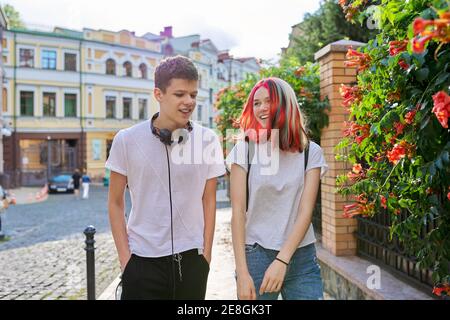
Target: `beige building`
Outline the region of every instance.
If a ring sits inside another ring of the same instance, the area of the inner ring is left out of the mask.
[[[5,173],[9,176],[13,185],[43,185],[52,174],[63,172],[71,172],[76,168],[86,168],[93,179],[101,179],[105,174],[104,165],[115,133],[122,128],[126,128],[146,119],[159,109],[152,93],[154,68],[162,57],[160,43],[140,37],[126,30],[115,32],[100,30],[85,29],[81,32],[59,28],[55,28],[53,32],[44,32],[24,30],[8,30],[3,34],[5,79],[3,83],[3,114],[6,124],[12,130],[12,135],[4,138]]]
[[[0,90],[0,101],[1,105],[0,110],[0,185],[7,186],[5,185],[10,184],[6,181],[6,177],[4,174],[3,146],[2,139],[3,141],[3,135],[8,135],[9,131],[4,127],[3,118],[3,112],[6,108],[5,106],[5,102],[3,99],[2,90]],[[0,37],[2,37],[4,32],[7,28],[7,21],[2,9],[0,7]],[[3,61],[0,60],[0,72],[3,79],[4,76]],[[3,49],[3,42],[0,46],[0,54]]]

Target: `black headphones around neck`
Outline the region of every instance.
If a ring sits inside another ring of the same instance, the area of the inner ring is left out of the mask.
[[[189,134],[193,129],[192,123],[189,120],[185,128],[177,129],[173,133],[168,129],[160,129],[154,126],[154,121],[159,117],[159,111],[152,116],[151,122],[151,130],[154,135],[165,145],[170,146],[174,142],[173,138],[177,138],[177,144],[185,143],[189,139]]]

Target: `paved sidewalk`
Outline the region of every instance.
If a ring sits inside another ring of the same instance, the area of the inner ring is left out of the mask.
[[[44,201],[48,199],[48,194],[44,188],[45,187],[20,187],[22,188],[13,189],[9,189],[10,194],[16,198],[16,205],[19,205],[35,203]]]

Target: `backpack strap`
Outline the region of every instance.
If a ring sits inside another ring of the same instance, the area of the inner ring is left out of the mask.
[[[254,149],[254,144],[250,142],[248,137],[246,137],[245,140],[247,144],[247,166],[246,185],[246,212],[248,211],[249,197],[249,176],[251,167],[251,163],[250,159],[253,159]]]
[[[307,167],[309,155],[309,143],[308,143],[304,151],[305,153],[305,157],[304,168],[305,172]]]

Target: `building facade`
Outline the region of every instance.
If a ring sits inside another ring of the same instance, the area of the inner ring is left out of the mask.
[[[71,172],[76,168],[85,168],[94,179],[99,179],[105,175],[104,166],[115,133],[122,128],[126,128],[146,119],[159,108],[152,95],[154,69],[162,56],[160,43],[139,37],[128,31],[113,32],[102,30],[85,29],[81,32],[59,28],[55,28],[53,32],[40,32],[20,30],[5,31],[3,38],[4,47],[3,56],[5,79],[3,85],[3,114],[6,124],[12,130],[12,136],[4,138],[5,173],[10,176],[12,185],[43,185],[52,174],[63,172]]]
[[[55,27],[52,32],[24,30],[6,30],[2,38],[4,71],[2,108],[5,125],[12,134],[3,138],[4,173],[12,186],[23,186],[44,185],[53,174],[70,173],[76,168],[85,169],[94,180],[99,180],[105,176],[104,164],[108,156],[114,135],[120,130],[145,120],[158,111],[159,107],[153,96],[155,66],[165,57],[179,54],[191,58],[199,72],[199,90],[196,109],[191,119],[210,128],[215,126],[213,119],[216,115],[213,106],[216,93],[222,88],[244,79],[246,73],[258,73],[260,66],[255,58],[236,59],[218,50],[211,40],[195,35],[183,37],[172,37],[172,27],[167,27],[158,35],[148,33],[140,37],[126,30],[115,32],[104,30],[85,29],[78,31]]]
[[[0,90],[0,104],[1,102],[0,111],[0,185],[6,186],[10,182],[6,181],[6,177],[4,174],[4,169],[3,148],[3,135],[9,135],[10,133],[4,126],[3,116],[3,112],[6,108],[6,104],[3,98],[3,92],[4,91]],[[1,7],[0,8],[0,39],[2,39],[4,32],[7,28],[7,21],[5,16]],[[0,71],[1,79],[3,79],[5,74],[3,66],[3,60],[0,60]],[[0,54],[3,50],[3,42],[0,46]]]
[[[234,84],[246,78],[246,74],[250,73],[257,74],[261,68],[259,60],[253,57],[247,58],[235,58],[226,51],[220,51],[210,39],[203,39],[197,34],[179,37],[174,37],[172,27],[164,27],[164,31],[157,35],[148,32],[144,37],[151,40],[160,41],[162,45],[162,51],[165,56],[170,56],[179,54],[190,58],[196,66],[199,72],[199,93],[197,99],[197,105],[196,112],[192,117],[193,120],[211,128],[215,126],[213,120],[217,113],[213,107],[216,95],[220,89]]]

